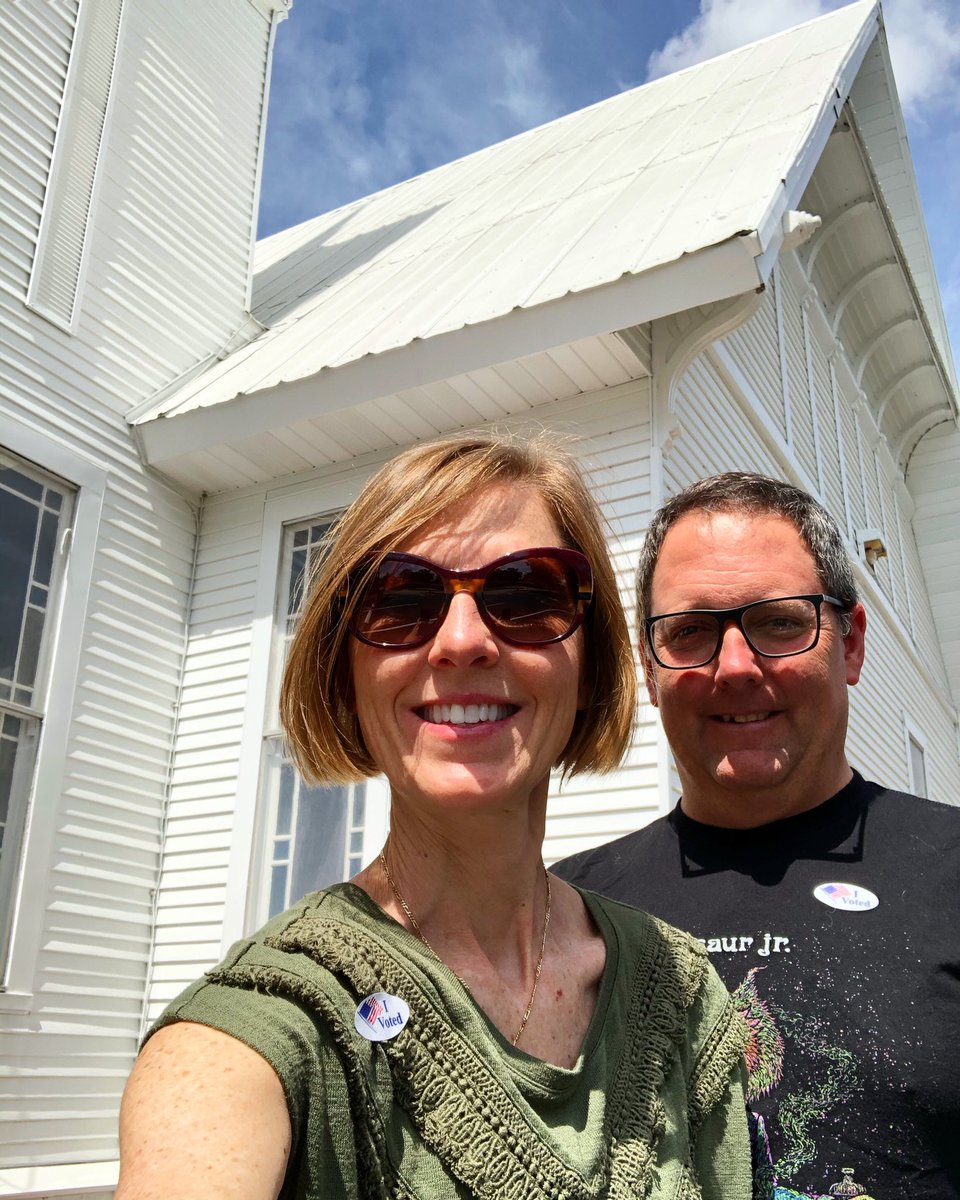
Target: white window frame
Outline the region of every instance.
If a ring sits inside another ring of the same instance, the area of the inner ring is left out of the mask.
[[[275,602],[275,619],[261,769],[260,814],[251,864],[251,883],[247,917],[247,927],[258,927],[273,915],[273,875],[275,868],[286,868],[284,900],[276,912],[282,911],[300,898],[300,892],[291,889],[301,805],[314,790],[300,778],[284,753],[284,739],[279,717],[279,696],[282,674],[290,639],[287,631],[289,621],[288,608],[295,534],[299,531],[316,527],[330,528],[340,512],[320,514],[282,525],[281,548]],[[351,852],[351,835],[359,831],[354,820],[356,805],[365,806],[365,784],[343,786],[347,820],[345,832],[348,840],[340,864],[339,878],[347,878],[361,868],[363,852],[362,838],[360,851]],[[294,778],[290,817],[290,836],[285,838],[277,829],[278,804],[281,793],[284,767]]]
[[[904,718],[904,744],[907,772],[908,786],[911,793],[927,798],[933,795],[931,780],[931,766],[928,742],[926,737],[909,717],[905,713]],[[917,746],[923,759],[924,781],[918,781],[915,777],[913,756],[911,743]]]
[[[275,618],[278,592],[283,583],[280,576],[284,529],[291,524],[332,516],[347,506],[380,463],[377,459],[363,469],[352,463],[350,470],[324,481],[269,493],[265,499],[260,550],[260,570],[254,602],[246,707],[239,765],[233,839],[228,870],[222,941],[223,950],[253,930],[259,899],[263,811],[261,800],[266,741],[274,731],[272,675]],[[366,818],[363,847],[364,861],[370,861],[382,844],[387,830],[389,793],[385,780],[373,778],[366,783]]]
[[[0,1011],[25,1012],[32,1008],[34,980],[48,897],[49,866],[60,814],[80,656],[77,650],[82,644],[108,473],[80,454],[47,435],[0,414],[0,446],[75,488],[67,553],[57,599],[49,615],[50,626],[46,634],[46,696],[56,700],[47,704],[36,754],[28,805],[28,824],[21,841],[18,875],[13,888],[8,952],[4,977],[0,989]],[[25,903],[25,880],[42,881]]]

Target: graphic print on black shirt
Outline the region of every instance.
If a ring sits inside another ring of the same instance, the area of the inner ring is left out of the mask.
[[[777,1200],[868,1197],[872,1200],[950,1200],[960,1189],[960,809],[881,789],[856,777],[842,792],[812,811],[753,830],[718,829],[692,821],[679,811],[619,841],[564,861],[553,868],[559,877],[647,909],[700,938],[751,1025],[751,1106],[763,1115],[771,1147]]]

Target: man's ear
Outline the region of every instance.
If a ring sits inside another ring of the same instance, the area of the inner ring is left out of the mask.
[[[654,665],[646,653],[641,653],[641,659],[648,698],[653,707],[658,707],[658,690],[656,680],[654,673]]]
[[[846,681],[848,685],[855,685],[859,680],[864,659],[865,648],[866,612],[862,603],[857,603],[848,615],[851,626],[851,631],[843,640],[844,659],[846,670]]]

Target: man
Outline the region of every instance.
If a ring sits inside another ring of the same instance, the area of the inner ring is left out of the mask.
[[[751,1025],[751,1106],[764,1116],[780,1197],[945,1198],[960,1194],[960,810],[885,789],[852,771],[845,756],[848,687],[857,683],[863,662],[866,620],[842,537],[825,510],[801,489],[758,476],[735,473],[700,481],[672,500],[654,516],[640,560],[638,590],[646,682],[673,751],[683,796],[671,815],[632,835],[566,860],[554,869],[562,878],[644,908],[700,937]]]

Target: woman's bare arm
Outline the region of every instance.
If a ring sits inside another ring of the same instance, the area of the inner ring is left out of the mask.
[[[157,1032],[142,1050],[126,1087],[120,1117],[121,1170],[116,1200],[276,1200],[284,1178],[291,1141],[291,1130],[285,1095],[278,1076],[265,1059],[239,1040],[200,1024],[181,1021]]]

